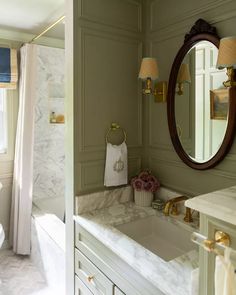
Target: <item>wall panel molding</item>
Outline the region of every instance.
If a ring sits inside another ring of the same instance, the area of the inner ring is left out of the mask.
[[[78,163],[79,177],[80,186],[81,190],[80,190],[79,194],[83,194],[83,192],[91,192],[99,190],[103,188],[104,189],[104,168],[105,163],[104,159],[100,159],[98,160],[82,162]],[[141,155],[140,157],[136,157],[131,155],[128,159],[128,171],[129,177],[134,175],[140,170],[141,166]]]
[[[82,29],[81,32],[81,61],[81,77],[80,81],[81,89],[80,115],[80,123],[81,127],[78,129],[79,133],[78,135],[79,141],[78,140],[79,148],[79,152],[105,152],[105,136],[109,126],[104,127],[104,144],[97,144],[95,141],[92,146],[85,143],[86,133],[86,125],[85,121],[86,105],[87,100],[86,99],[85,84],[86,70],[87,68],[85,63],[86,61],[86,38],[99,38],[105,42],[113,41],[121,44],[125,44],[134,45],[134,48],[136,48],[137,56],[137,65],[142,57],[142,52],[143,42],[137,39],[131,39],[126,37],[116,36],[112,34],[91,30],[86,29]],[[140,148],[142,145],[142,96],[140,88],[140,84],[138,84],[136,95],[138,95],[134,97],[138,97],[137,102],[138,132],[138,140],[137,144],[129,143],[129,148]],[[108,95],[105,92],[104,95]],[[94,128],[98,128],[95,125]],[[93,87],[93,85],[90,86]]]
[[[228,4],[234,2],[234,0],[213,0],[197,8],[189,10],[184,10],[184,8],[181,9],[182,13],[177,15],[173,17],[169,16],[168,21],[163,22],[159,24],[158,28],[155,24],[155,18],[154,13],[159,9],[154,6],[158,6],[160,1],[155,1],[155,0],[151,2],[150,9],[150,26],[149,28],[151,32],[165,30],[166,27],[175,26],[180,23],[186,23],[186,21],[207,12],[207,11],[211,11],[215,9],[218,9],[222,12],[222,7],[227,7]]]
[[[159,164],[166,165],[172,167],[180,168],[188,171],[192,168],[190,168],[181,161],[181,159],[177,160],[165,157],[158,157],[157,155],[159,153],[157,153],[153,157],[153,155],[149,157],[149,163],[152,165],[158,162],[157,168]],[[220,169],[221,165],[219,165],[215,167],[215,168],[203,171],[200,172],[203,173],[206,175],[218,176],[221,177],[229,179],[236,180],[236,173],[234,172],[228,171],[225,169],[221,168]],[[225,161],[224,165],[226,165],[226,161],[227,162],[232,165],[232,161],[232,159],[229,159],[225,158],[224,161]],[[235,155],[234,157],[233,156],[235,162]],[[233,164],[234,165],[236,165],[236,162],[235,164]]]
[[[137,32],[142,32],[142,2],[139,0],[104,0],[104,6],[101,6],[99,1],[91,0],[80,0],[79,11],[79,18],[86,21],[108,26],[115,28],[122,29],[126,31]],[[115,9],[118,7],[120,9]],[[106,6],[106,9],[103,7]],[[109,13],[106,11],[109,10]]]
[[[202,12],[198,12],[198,10],[194,10],[194,12],[190,14],[186,14],[185,18],[178,16],[173,23],[171,20],[164,25],[160,25],[160,28],[154,28],[154,26],[150,24],[150,36],[153,42],[159,43],[169,39],[177,37],[182,36],[184,41],[184,35],[189,31],[193,24],[196,19],[202,17],[201,13],[206,11],[203,6],[201,9]],[[222,10],[221,6],[228,7],[223,3],[228,4],[224,0],[220,0],[217,6],[211,3],[212,8],[216,8],[220,11],[213,16],[211,16],[206,19],[211,25],[216,25],[220,23],[230,19],[236,16],[236,9],[230,9],[230,7],[224,11]],[[234,4],[232,0],[228,0],[227,2]]]

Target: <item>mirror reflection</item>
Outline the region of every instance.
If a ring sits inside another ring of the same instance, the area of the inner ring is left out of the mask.
[[[228,90],[222,84],[226,76],[226,69],[220,70],[216,69],[218,49],[215,45],[208,41],[201,41],[193,46],[186,55],[180,67],[177,78],[175,98],[175,114],[178,136],[185,151],[191,158],[200,163],[207,161],[215,155],[219,149],[224,138],[227,126],[228,108],[229,99]]]

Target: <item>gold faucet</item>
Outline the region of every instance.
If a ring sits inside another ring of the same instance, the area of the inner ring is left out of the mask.
[[[169,216],[170,214],[170,213],[174,215],[178,215],[177,204],[177,203],[188,199],[188,197],[184,196],[180,196],[173,198],[166,202],[165,206],[163,211],[166,216]],[[192,213],[190,208],[186,207],[186,211],[184,219],[185,222],[193,222]]]

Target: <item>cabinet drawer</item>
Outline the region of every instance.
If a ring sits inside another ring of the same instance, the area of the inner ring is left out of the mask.
[[[114,293],[114,295],[125,295],[125,293],[123,293],[120,289],[115,286]]]
[[[89,260],[79,251],[75,248],[75,272],[76,274],[83,283],[91,290],[94,295],[111,295],[113,294],[114,284]]]
[[[93,295],[91,291],[87,288],[81,280],[75,275],[75,293],[73,294],[78,295]]]

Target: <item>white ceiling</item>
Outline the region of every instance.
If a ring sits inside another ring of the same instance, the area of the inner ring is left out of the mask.
[[[0,0],[0,29],[5,29],[27,33],[32,34],[38,34],[49,25],[56,20],[61,16],[64,15],[64,0]],[[64,39],[64,24],[60,23],[56,27],[47,33],[47,36],[62,39]]]

